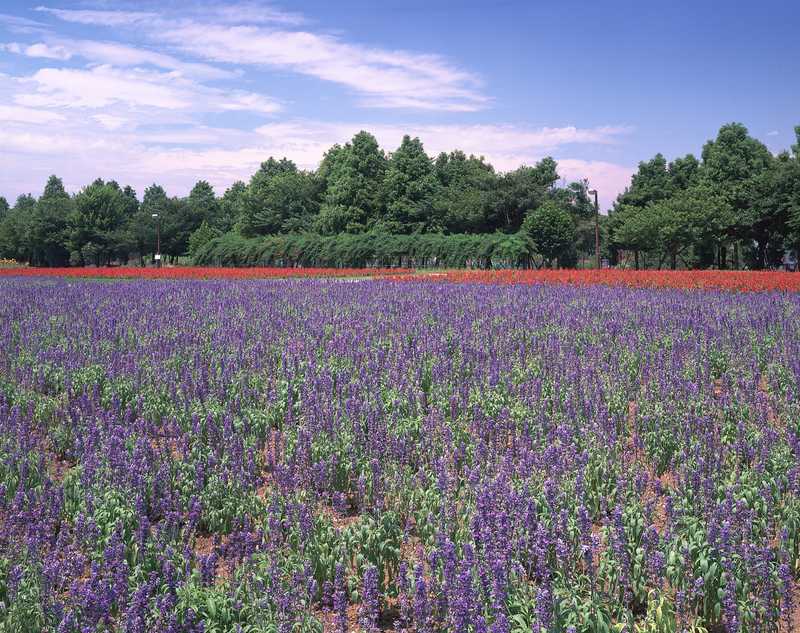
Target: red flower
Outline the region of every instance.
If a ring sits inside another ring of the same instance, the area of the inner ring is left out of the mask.
[[[800,291],[800,274],[783,272],[696,270],[688,271],[662,271],[602,270],[554,270],[544,269],[540,270],[467,270],[428,274],[396,275],[392,279],[403,280],[466,283],[523,284],[551,283],[580,285],[601,285],[659,288],[701,288],[740,291],[757,291],[778,290],[795,292]]]

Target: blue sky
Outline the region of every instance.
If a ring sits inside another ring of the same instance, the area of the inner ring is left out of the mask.
[[[405,132],[420,136],[430,154],[458,148],[487,157],[501,172],[552,154],[564,179],[588,178],[606,207],[625,186],[637,163],[660,151],[670,158],[699,150],[724,122],[741,121],[774,152],[788,147],[800,118],[800,2],[529,2],[360,1],[272,3],[124,2],[65,2],[53,4],[6,0],[0,4],[0,194],[12,199],[24,191],[39,194],[49,173],[59,174],[72,192],[99,176],[142,189],[153,181],[164,185],[171,194],[184,195],[199,178],[208,179],[220,193],[236,179],[247,179],[268,155],[286,156],[311,169],[331,144],[348,140],[359,128],[372,131],[386,151],[394,150]]]

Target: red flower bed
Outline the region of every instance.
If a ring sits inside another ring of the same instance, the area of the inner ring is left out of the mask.
[[[107,268],[16,268],[0,269],[0,276],[36,276],[107,278],[183,279],[257,279],[303,277],[370,277],[411,273],[410,269],[290,268],[229,268],[183,267],[146,268],[138,267],[109,267]]]
[[[465,283],[525,284],[554,283],[580,285],[603,285],[654,288],[697,288],[752,291],[778,290],[795,292],[800,291],[800,273],[748,271],[720,271],[716,270],[686,271],[640,271],[607,269],[601,270],[469,270],[427,274],[403,275],[393,277],[394,279]]]

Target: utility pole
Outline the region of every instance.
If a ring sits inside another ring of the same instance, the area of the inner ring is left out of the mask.
[[[156,236],[157,240],[155,257],[156,263],[156,267],[159,268],[161,267],[160,239],[160,218],[158,213],[152,213],[152,217],[156,220]]]
[[[599,214],[598,191],[594,189],[588,191],[588,195],[594,195],[595,219],[595,241],[596,263],[596,268],[600,269],[601,265],[600,252],[599,223]]]

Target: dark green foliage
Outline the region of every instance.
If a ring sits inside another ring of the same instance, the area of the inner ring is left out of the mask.
[[[61,266],[67,263],[69,255],[67,248],[67,241],[69,237],[69,228],[68,223],[73,207],[73,202],[65,190],[61,179],[55,176],[51,176],[46,184],[43,194],[36,203],[29,221],[27,224],[31,263],[35,265],[50,266]]]
[[[569,256],[570,248],[574,243],[576,238],[576,233],[574,221],[564,206],[552,200],[546,202],[526,216],[522,229],[525,234],[531,239],[537,252],[542,255],[546,264],[551,265],[553,261],[558,261],[561,266],[567,262],[563,261]]]
[[[76,264],[105,265],[115,258],[126,259],[129,246],[129,236],[126,229],[138,206],[135,195],[131,195],[132,190],[123,191],[115,181],[105,183],[102,179],[98,179],[75,196],[72,213],[69,219],[69,237],[67,241],[70,252],[70,263]]]
[[[407,232],[416,233],[441,230],[441,222],[432,214],[434,196],[437,186],[437,182],[432,162],[425,152],[421,141],[417,138],[412,139],[406,135],[397,151],[392,154],[383,184],[383,197],[385,201],[386,213],[383,225],[393,233]]]
[[[521,227],[526,212],[537,208],[546,200],[558,178],[556,162],[552,158],[548,157],[539,162],[535,167],[521,167],[504,175],[499,179],[491,207],[489,218],[489,223],[492,227],[509,231],[516,231]]]
[[[207,221],[203,221],[199,228],[192,233],[189,238],[188,248],[190,256],[195,256],[198,251],[206,244],[215,238],[220,236],[221,234],[219,230],[211,226]]]
[[[484,161],[483,157],[467,156],[462,151],[454,151],[449,154],[441,153],[434,162],[434,173],[438,181],[433,200],[432,216],[450,233],[476,233],[486,231],[494,193],[497,183],[497,176],[492,166]]]
[[[360,234],[344,233],[333,236],[305,233],[246,238],[236,233],[228,233],[209,242],[198,249],[194,259],[195,264],[213,266],[255,266],[356,267],[390,267],[395,266],[429,268],[473,267],[478,268],[505,267],[528,267],[531,263],[531,244],[523,234],[465,234],[447,235],[436,233],[410,235],[371,232]]]
[[[322,198],[322,206],[314,224],[316,230],[324,234],[333,234],[346,231],[351,232],[361,232],[379,219],[381,214],[381,189],[387,168],[387,160],[372,134],[362,131],[354,136],[353,141],[342,146],[336,145],[327,152],[318,171],[318,175],[324,182],[325,192]]]
[[[19,196],[14,205],[4,216],[0,222],[0,256],[21,261],[29,261],[31,257],[30,240],[31,236],[30,230],[36,205],[36,199],[31,194],[24,194]]]
[[[680,264],[689,267],[725,267],[731,266],[758,269],[780,266],[785,250],[797,247],[797,235],[792,232],[793,214],[798,207],[800,174],[800,157],[785,152],[776,157],[741,124],[732,123],[722,127],[715,139],[707,142],[703,148],[702,163],[690,154],[669,163],[659,154],[650,161],[641,163],[628,189],[618,197],[608,221],[613,258],[617,259],[620,251],[634,252],[636,267],[648,262],[639,256],[649,257],[649,264],[659,268],[667,262],[674,269]]]
[[[247,185],[241,181],[235,181],[225,192],[220,201],[220,214],[217,227],[224,232],[232,229],[234,224],[240,220],[244,214],[245,196],[247,189]]]
[[[280,233],[310,222],[316,210],[317,204],[315,198],[315,176],[307,172],[300,171],[293,162],[285,158],[277,161],[270,157],[260,168],[252,178],[248,187],[242,194],[241,202],[242,206],[239,227],[241,234],[250,237],[260,235]]]

